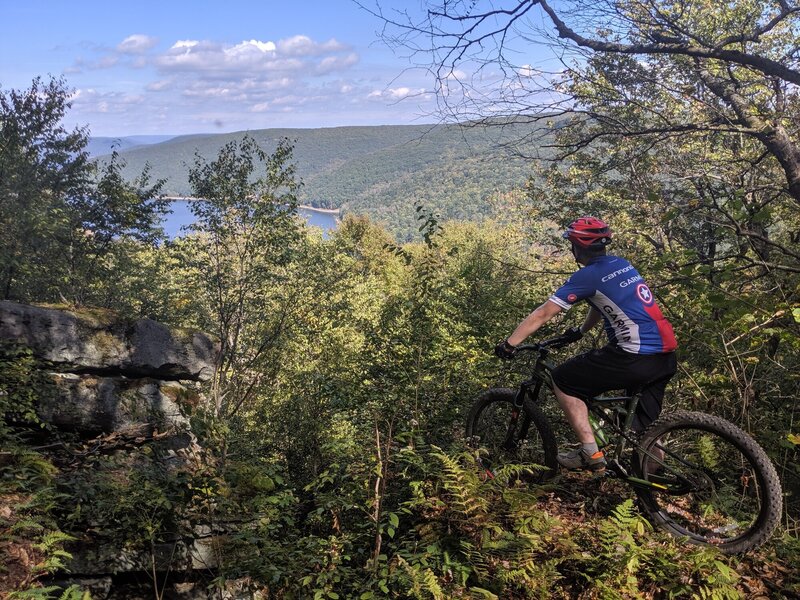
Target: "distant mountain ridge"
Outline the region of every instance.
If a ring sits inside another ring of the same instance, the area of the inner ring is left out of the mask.
[[[156,144],[173,138],[176,136],[166,135],[136,135],[132,136],[112,137],[91,137],[87,146],[87,151],[92,158],[108,154],[114,151],[120,152],[144,145]]]
[[[149,163],[153,178],[167,179],[164,191],[169,196],[189,196],[188,172],[197,154],[211,161],[224,144],[248,134],[270,153],[281,138],[292,139],[298,178],[304,182],[299,196],[302,204],[369,215],[383,222],[401,239],[409,239],[417,229],[413,205],[416,200],[447,218],[478,220],[490,214],[490,198],[496,194],[510,191],[524,185],[531,173],[531,162],[511,152],[511,145],[531,135],[534,126],[524,123],[507,123],[501,126],[417,125],[358,126],[310,129],[269,129],[221,134],[202,134],[173,137],[162,142],[116,149],[126,163],[123,175],[133,179]]]

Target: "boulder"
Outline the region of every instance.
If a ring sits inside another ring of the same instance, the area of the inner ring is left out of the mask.
[[[177,380],[208,380],[212,376],[218,346],[207,334],[168,326],[149,319],[130,321],[122,320],[109,311],[98,309],[59,309],[0,301],[0,338],[18,342],[31,348],[36,357],[50,362],[54,370],[77,373],[86,372],[122,376]]]
[[[139,430],[150,435],[154,431],[163,432],[169,430],[183,431],[188,429],[189,422],[182,407],[197,404],[198,393],[177,382],[148,379],[131,379],[124,377],[105,377],[83,374],[70,374],[54,373],[55,393],[48,397],[42,396],[37,404],[37,411],[41,420],[60,429],[68,430],[87,436]]]

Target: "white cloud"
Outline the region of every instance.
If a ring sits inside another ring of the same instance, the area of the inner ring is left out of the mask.
[[[254,40],[244,41],[230,48],[226,48],[222,51],[231,56],[249,54],[253,53],[268,54],[275,53],[276,45],[272,41],[264,42],[252,39]]]
[[[278,50],[281,54],[289,56],[317,56],[325,54],[346,51],[349,47],[332,38],[326,42],[320,43],[315,42],[310,38],[304,35],[297,35],[286,39],[280,40],[277,45]]]
[[[146,86],[146,91],[160,91],[168,89],[173,82],[170,80],[161,80],[152,82]]]
[[[369,93],[368,98],[379,98],[389,100],[398,101],[413,96],[415,97],[425,95],[426,91],[424,88],[418,88],[414,89],[407,87],[399,87],[397,88],[391,88],[384,90],[376,90]]]
[[[390,88],[379,87],[386,78],[361,62],[361,56],[352,48],[332,38],[321,42],[304,35],[271,40],[247,37],[231,43],[190,38],[174,39],[154,50],[155,39],[138,34],[127,38],[114,49],[98,48],[93,58],[76,62],[74,66],[84,71],[101,66],[98,59],[106,58],[108,67],[116,60],[116,69],[143,66],[152,68],[137,76],[139,90],[131,90],[135,78],[125,81],[129,95],[105,93],[105,89],[84,87],[75,94],[76,117],[97,114],[98,118],[91,118],[92,125],[103,123],[119,131],[132,131],[158,128],[170,131],[271,127],[279,124],[287,126],[313,126],[315,122],[330,121],[332,114],[341,114],[343,122],[367,122],[386,107],[409,97],[419,100],[430,99],[423,89],[407,80],[398,81]],[[141,81],[141,76],[153,72],[149,80]]]
[[[359,62],[359,56],[355,53],[351,53],[345,56],[329,56],[320,61],[317,67],[316,72],[319,74],[324,74],[348,69]]]
[[[447,74],[446,79],[450,80],[459,81],[464,81],[467,76],[465,72],[457,69],[453,70]]]
[[[358,53],[348,51],[348,47],[333,39],[322,43],[316,42],[307,36],[298,35],[275,42],[251,39],[233,45],[209,41],[191,40],[179,40],[166,52],[157,57],[153,63],[164,72],[192,72],[198,77],[228,78],[233,80],[243,77],[276,72],[323,76],[336,71],[347,70],[359,62]]]
[[[170,50],[175,49],[186,48],[187,50],[199,44],[199,42],[195,40],[177,40],[173,45]]]
[[[530,65],[526,64],[519,67],[517,71],[519,76],[523,78],[531,78],[541,74],[541,72]]]
[[[118,92],[100,92],[93,88],[76,89],[70,98],[76,110],[83,112],[97,112],[107,114],[124,114],[133,107],[145,104],[145,96],[138,94],[129,94]]]
[[[306,66],[304,62],[298,59],[280,56],[274,51],[275,44],[271,42],[261,42],[254,39],[230,46],[207,41],[182,41],[177,43],[166,53],[158,57],[155,62],[158,68],[172,72],[178,71],[191,72],[198,76],[228,77],[233,80],[244,76],[275,71],[297,71]]]
[[[141,54],[146,52],[155,46],[158,41],[156,38],[142,34],[134,34],[124,39],[116,48],[117,51],[124,54]]]

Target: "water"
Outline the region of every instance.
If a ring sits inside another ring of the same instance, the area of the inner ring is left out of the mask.
[[[162,225],[167,236],[172,239],[186,234],[181,228],[190,225],[194,222],[194,216],[191,212],[189,206],[189,202],[185,200],[174,200],[171,204],[172,213],[165,216]],[[327,238],[330,231],[335,230],[337,226],[337,222],[338,214],[320,211],[308,208],[300,208],[297,213],[304,218],[311,225],[323,229],[323,237]]]

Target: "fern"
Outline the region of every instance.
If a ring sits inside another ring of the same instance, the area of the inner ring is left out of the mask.
[[[52,552],[54,548],[60,546],[63,542],[74,541],[74,537],[60,531],[50,531],[44,535],[40,542],[34,545],[35,548],[45,553]]]
[[[718,587],[702,586],[693,597],[702,600],[740,600],[745,597],[734,587],[728,584]]]
[[[8,600],[91,600],[91,595],[88,591],[84,591],[77,585],[73,585],[63,590],[59,586],[37,587],[12,592],[8,597]]]
[[[53,600],[55,592],[60,592],[62,589],[57,586],[50,586],[46,587],[36,587],[12,592],[9,596],[9,600]]]
[[[30,519],[23,519],[16,522],[10,527],[9,531],[14,533],[24,531],[35,532],[39,532],[44,530],[43,525],[37,522]]]
[[[405,571],[411,579],[411,587],[408,591],[415,598],[419,600],[425,600],[428,598],[433,598],[433,600],[445,600],[446,597],[442,589],[436,576],[430,568],[423,567],[419,565],[411,565],[401,557],[398,557],[398,563]]]
[[[473,468],[468,469],[464,467],[457,461],[440,451],[435,451],[432,455],[442,462],[443,467],[442,480],[443,486],[449,497],[451,508],[462,518],[465,523],[469,523],[471,528],[481,526],[489,520],[488,499],[482,495],[480,490],[481,482],[477,474],[477,469]]]
[[[631,499],[627,499],[615,508],[610,516],[600,524],[599,531],[600,553],[594,558],[596,578],[593,583],[604,598],[613,593],[622,593],[634,597],[641,597],[640,580],[646,570],[645,565],[649,563],[653,550],[639,543],[637,539],[644,535],[649,524],[638,514]]]
[[[492,600],[499,600],[499,596],[485,589],[476,587],[469,588],[470,597],[477,599]]]
[[[693,597],[703,600],[730,600],[742,598],[741,593],[735,588],[735,584],[738,580],[739,576],[736,571],[720,560],[718,552],[711,548],[699,548],[687,558],[697,571],[697,579],[702,583]]]

